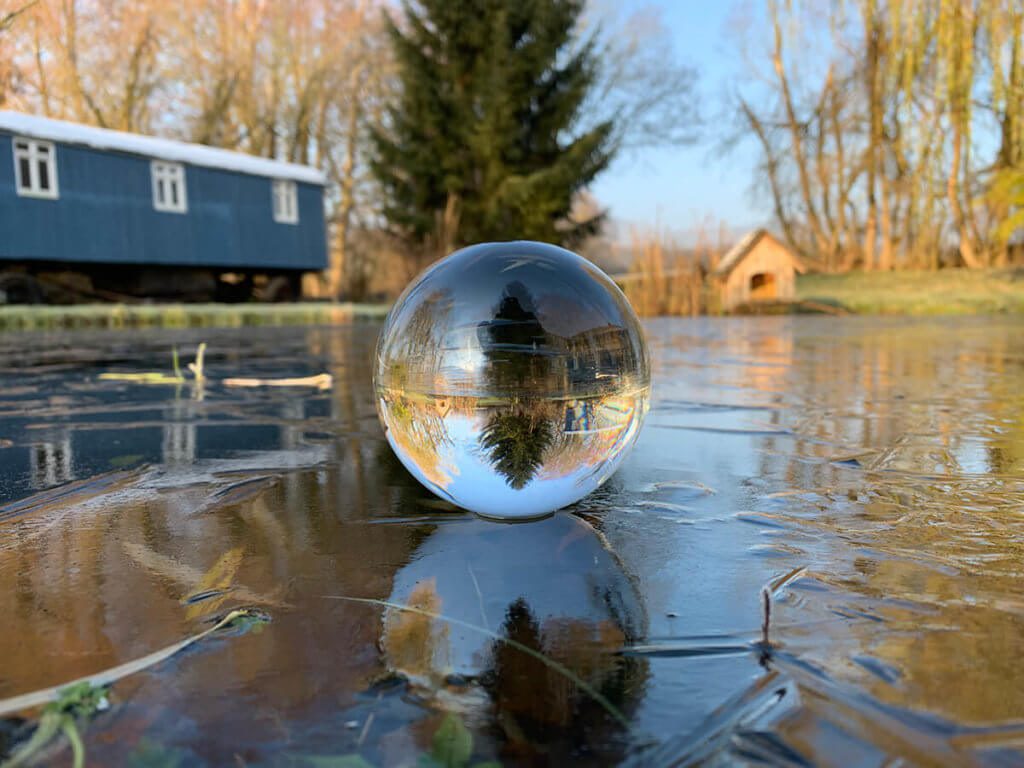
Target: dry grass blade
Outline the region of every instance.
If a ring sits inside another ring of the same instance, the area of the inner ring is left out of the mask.
[[[602,694],[583,680],[564,665],[524,644],[485,628],[437,613],[412,606],[371,598],[361,598],[339,595],[325,595],[324,598],[373,605],[416,614],[474,631],[508,645],[532,657],[566,678],[588,695],[630,733],[634,730],[632,725],[622,712],[616,707]]]
[[[767,584],[765,588],[773,597],[778,595],[780,591],[790,584],[805,576],[809,570],[806,566],[800,566],[774,579]]]
[[[187,648],[223,628],[242,618],[259,616],[258,612],[248,609],[237,609],[230,612],[206,630],[140,658],[94,674],[53,687],[20,695],[0,701],[0,717],[41,706],[60,699],[62,693],[70,688],[86,684],[94,688],[108,686],[117,681],[163,662]]]
[[[107,372],[99,374],[98,378],[102,380],[115,381],[123,381],[135,383],[165,385],[175,385],[184,383],[185,379],[174,375],[157,372],[127,373],[114,372]]]
[[[176,348],[172,350],[172,365],[173,373],[155,372],[106,372],[99,374],[98,379],[112,381],[122,381],[134,383],[160,385],[179,385],[186,382],[186,378],[181,369],[177,350]],[[187,369],[193,374],[196,385],[201,387],[206,379],[204,371],[204,361],[207,344],[203,342],[198,345],[194,362],[188,364]]]
[[[197,384],[201,386],[206,379],[204,365],[205,353],[207,345],[204,341],[198,345],[195,360],[194,362],[188,364],[188,369],[193,375]]]
[[[333,385],[333,377],[327,373],[322,373],[317,375],[304,377],[264,379],[258,378],[228,378],[223,381],[224,385],[230,387],[313,387],[321,391],[331,389]]]

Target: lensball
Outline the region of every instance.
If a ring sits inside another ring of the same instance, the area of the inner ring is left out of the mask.
[[[582,257],[553,245],[522,241],[481,244],[461,249],[431,266],[409,285],[391,309],[378,339],[374,378],[378,412],[389,443],[404,466],[429,490],[458,506],[489,518],[524,519],[544,516],[591,493],[615,471],[635,441],[649,405],[650,369],[642,328],[628,300],[607,275]]]

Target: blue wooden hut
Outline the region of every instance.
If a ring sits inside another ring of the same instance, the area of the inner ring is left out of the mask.
[[[62,280],[71,274],[89,279],[85,290],[151,296],[189,295],[196,288],[209,299],[234,285],[235,298],[244,298],[254,285],[271,299],[296,295],[301,273],[327,268],[323,173],[312,168],[194,144],[104,129],[8,111],[0,111],[0,293],[22,280],[22,290],[35,290],[24,281]]]

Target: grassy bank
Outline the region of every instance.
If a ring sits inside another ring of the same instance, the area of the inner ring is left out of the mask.
[[[136,305],[105,304],[68,306],[16,306],[0,307],[0,331],[78,329],[177,328],[206,327],[277,326],[347,323],[356,321],[383,319],[388,307],[384,305],[340,304],[304,302],[291,304],[158,304]]]
[[[957,315],[1007,313],[1024,313],[1024,269],[1010,270],[963,270],[879,272],[872,273],[856,272],[839,275],[816,274],[800,276],[797,282],[797,296],[799,300],[840,306],[857,314],[917,315]]]
[[[1024,269],[1010,270],[945,270],[934,272],[851,273],[840,275],[803,275],[797,280],[797,297],[800,301],[836,307],[859,314],[922,315],[1024,313]],[[383,319],[389,306],[378,304],[362,304],[301,302],[292,304],[161,304],[130,305],[108,304],[69,306],[0,306],[0,332],[26,330],[234,327],[333,324]],[[686,295],[669,308],[659,303],[653,313],[691,314],[698,310],[693,284],[673,279],[651,280],[651,286]]]

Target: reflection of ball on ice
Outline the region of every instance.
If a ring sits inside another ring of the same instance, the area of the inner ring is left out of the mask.
[[[409,286],[392,308],[379,338],[374,376],[379,413],[391,446],[408,470],[434,493],[478,514],[498,518],[539,517],[584,497],[611,475],[635,440],[648,405],[650,369],[641,327],[627,300],[607,276],[591,263],[563,248],[532,242],[482,244],[458,251],[430,267]]]

